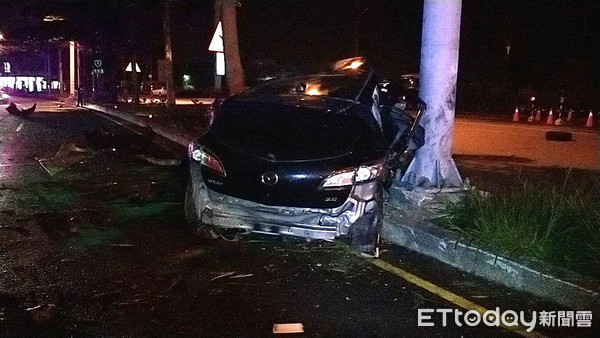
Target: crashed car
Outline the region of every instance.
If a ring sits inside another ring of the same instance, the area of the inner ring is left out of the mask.
[[[194,233],[207,237],[217,238],[221,235],[253,232],[297,236],[312,239],[331,240],[341,236],[349,237],[358,250],[372,253],[378,251],[383,218],[384,188],[389,185],[403,155],[423,145],[424,132],[418,120],[391,106],[380,107],[378,101],[378,81],[372,70],[367,69],[362,58],[337,61],[332,72],[273,80],[224,100],[215,111],[215,119],[208,132],[189,144],[190,176],[185,198],[185,211],[188,224]]]

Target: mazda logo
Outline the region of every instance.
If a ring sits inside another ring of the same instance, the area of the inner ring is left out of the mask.
[[[266,172],[261,175],[261,180],[265,185],[272,186],[278,183],[278,180],[279,178],[277,174],[270,172]]]

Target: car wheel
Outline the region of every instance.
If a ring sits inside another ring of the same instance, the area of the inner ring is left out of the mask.
[[[377,253],[379,247],[381,243],[381,233],[383,225],[383,195],[382,190],[380,187],[376,200],[376,205],[372,210],[361,217],[351,226],[351,231],[350,233],[352,246],[358,251],[366,253]]]
[[[547,140],[556,141],[571,141],[572,139],[572,133],[570,132],[556,131],[550,131],[546,132],[546,138]]]
[[[193,186],[191,180],[190,180],[187,185],[184,202],[184,207],[186,222],[188,228],[190,232],[202,238],[207,239],[213,239],[220,238],[219,234],[209,225],[203,223],[199,215],[194,201],[193,192]]]

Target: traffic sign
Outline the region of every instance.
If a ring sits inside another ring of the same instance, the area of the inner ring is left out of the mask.
[[[223,53],[224,52],[223,41],[223,32],[222,25],[221,21],[219,21],[212,38],[208,48],[209,51],[215,52],[219,52]]]
[[[132,66],[132,62],[129,62],[129,63],[126,68],[125,71],[128,72],[132,72],[133,68]],[[136,62],[135,64],[135,69],[138,74],[139,72],[140,74],[141,70],[138,64]]]

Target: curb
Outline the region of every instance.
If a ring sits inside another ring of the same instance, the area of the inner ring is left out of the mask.
[[[137,125],[143,127],[147,127],[152,129],[152,131],[178,144],[187,148],[190,141],[194,139],[194,137],[181,132],[175,128],[164,126],[150,120],[132,115],[106,106],[95,104],[86,104],[85,108],[107,114]]]
[[[431,257],[464,271],[517,290],[524,291],[572,309],[600,309],[600,282],[563,269],[540,263],[532,263],[533,267],[529,267],[473,246],[460,242],[460,237],[454,232],[439,227],[429,222],[421,221],[408,223],[392,211],[385,216],[382,236],[387,241]],[[156,133],[186,148],[194,136],[187,135],[174,128],[162,126],[154,122],[131,115],[106,106],[94,104],[86,104],[86,108],[104,113],[143,127],[150,127]],[[393,200],[399,200],[390,195],[392,203],[387,203],[387,210],[394,209]]]
[[[530,267],[505,258],[471,245],[463,238],[464,243],[460,242],[461,238],[455,232],[441,228],[429,222],[423,221],[408,222],[398,215],[394,215],[395,209],[392,202],[388,203],[384,223],[382,237],[387,241],[431,257],[461,270],[520,291],[526,292],[569,308],[580,310],[585,309],[600,310],[600,283],[590,278],[543,263],[532,262]]]

